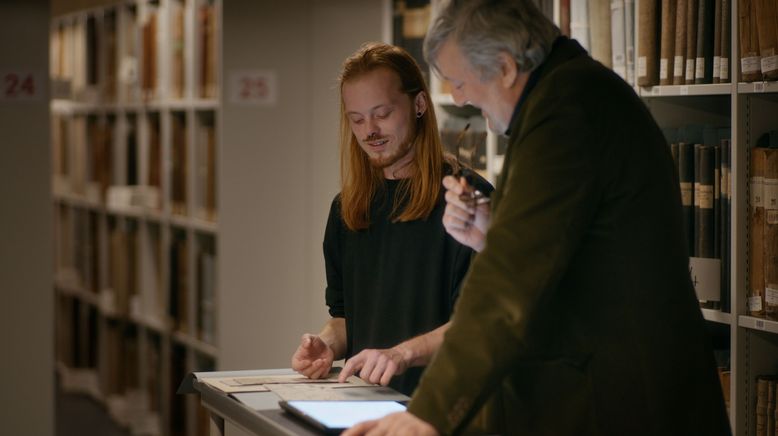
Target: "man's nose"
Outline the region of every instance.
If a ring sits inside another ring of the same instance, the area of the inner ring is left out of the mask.
[[[458,90],[454,89],[451,94],[454,102],[457,106],[461,107],[467,104],[467,100],[462,92]]]
[[[377,124],[373,119],[369,118],[367,119],[366,120],[366,129],[368,137],[378,136],[379,134],[379,129]]]

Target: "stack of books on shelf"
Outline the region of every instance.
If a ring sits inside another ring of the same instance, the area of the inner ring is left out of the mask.
[[[638,13],[639,23],[637,73],[637,81],[639,86],[706,84],[730,82],[730,49],[731,9],[730,0],[640,0]]]
[[[683,217],[690,260],[690,268],[701,304],[705,307],[729,312],[730,280],[728,268],[731,248],[730,239],[730,229],[731,187],[730,174],[731,152],[730,131],[727,127],[719,129],[709,126],[690,125],[677,129],[664,129],[666,134],[677,169],[681,189]],[[710,283],[711,279],[719,284],[718,288],[714,287],[700,286],[700,282]],[[705,277],[713,273],[718,277]]]
[[[750,176],[749,240],[749,290],[748,307],[750,315],[778,319],[778,131],[772,131],[763,135],[758,141],[756,146],[750,150],[751,171]]]

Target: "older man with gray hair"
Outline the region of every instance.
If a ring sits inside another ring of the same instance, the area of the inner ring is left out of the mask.
[[[488,431],[505,434],[564,435],[728,435],[730,430],[710,344],[688,272],[688,257],[682,225],[680,191],[669,148],[650,113],[629,85],[586,54],[577,42],[567,38],[527,0],[465,0],[445,4],[425,40],[425,54],[438,73],[451,83],[455,102],[480,107],[491,128],[510,137],[505,161],[489,206],[474,202],[464,179],[445,178],[447,206],[443,223],[453,237],[479,251],[464,282],[447,334],[405,412],[355,426],[348,434],[446,434],[466,432],[468,424],[490,397],[494,419]]]

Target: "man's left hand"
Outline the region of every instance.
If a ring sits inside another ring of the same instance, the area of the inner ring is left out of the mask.
[[[429,424],[408,412],[398,412],[387,416],[379,420],[366,421],[358,424],[343,433],[343,436],[354,436],[365,435],[369,436],[392,435],[427,436],[438,436],[437,430]]]

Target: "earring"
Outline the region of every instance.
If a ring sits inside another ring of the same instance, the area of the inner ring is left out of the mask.
[[[422,111],[418,111],[416,115],[417,115],[417,118],[421,118],[423,114],[423,112]]]

